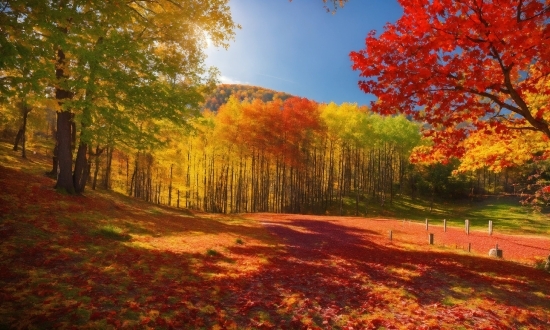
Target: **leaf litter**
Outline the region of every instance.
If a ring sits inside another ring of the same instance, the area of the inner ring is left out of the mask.
[[[460,326],[467,329],[496,329],[509,328],[544,329],[550,327],[550,277],[533,266],[533,260],[549,253],[550,239],[472,232],[468,235],[458,228],[431,227],[436,244],[430,246],[423,225],[395,220],[272,214],[214,215],[163,208],[111,193],[90,192],[81,197],[56,194],[51,179],[3,167],[0,171],[0,206],[2,213],[0,220],[0,268],[0,327],[14,328],[291,329],[453,329]],[[120,229],[130,239],[119,240],[98,234],[99,230],[110,225]],[[487,251],[497,243],[504,252],[504,259],[488,258]],[[388,230],[393,231],[393,239],[389,241]],[[472,246],[471,253],[465,249],[468,243]]]

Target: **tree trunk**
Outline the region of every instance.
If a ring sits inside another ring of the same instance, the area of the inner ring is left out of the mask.
[[[22,158],[26,158],[26,133],[27,119],[28,115],[32,108],[29,107],[22,102],[20,105],[23,118],[22,126],[20,128],[17,134],[13,149],[15,151],[19,150],[18,149],[19,144],[21,143],[22,149]]]
[[[48,175],[48,176],[56,178],[57,177],[58,169],[58,159],[57,154],[58,156],[58,151],[57,138],[56,139],[56,144],[53,151],[52,162],[52,170],[46,174]],[[57,137],[57,132],[56,131],[56,135]]]
[[[173,164],[171,164],[170,169],[170,181],[168,191],[168,206],[171,206],[172,192],[172,178],[173,168]],[[179,202],[179,196],[178,198],[178,204]]]
[[[90,153],[90,155],[88,165],[88,174],[89,174],[91,167],[91,157],[94,157],[94,172],[92,184],[92,190],[95,190],[96,188],[98,172],[99,172],[99,158],[103,151],[104,151],[104,147],[100,149],[99,143],[96,147],[96,149],[95,153]]]
[[[88,166],[88,162],[87,157],[88,147],[86,143],[81,142],[79,145],[76,158],[73,177],[75,192],[80,193],[84,192],[85,187],[88,177],[87,173],[89,173]]]
[[[58,153],[57,157],[58,161],[58,167],[57,182],[55,188],[64,190],[70,194],[75,194],[75,189],[72,174],[72,160],[71,137],[71,125],[72,113],[66,111],[58,112],[57,125],[57,145]]]
[[[71,144],[75,133],[72,128],[74,122],[72,113],[66,110],[62,110],[57,113],[57,159],[58,163],[56,189],[62,189],[71,194],[75,194],[75,190],[72,173],[72,148]],[[59,82],[67,78],[64,71],[65,63],[65,53],[59,48],[57,51],[56,77]],[[56,100],[61,107],[64,101],[72,99],[73,93],[58,86],[56,86],[55,92]]]
[[[23,134],[23,128],[21,127],[18,131],[17,135],[16,136],[13,148],[13,151],[17,151],[20,149],[18,148],[22,138]]]
[[[92,190],[96,190],[97,180],[97,178],[99,170],[99,156],[96,156],[94,162],[94,174],[92,184]]]
[[[107,146],[106,161],[105,174],[103,180],[103,187],[106,191],[111,189],[111,183],[112,163],[113,147],[111,146]]]

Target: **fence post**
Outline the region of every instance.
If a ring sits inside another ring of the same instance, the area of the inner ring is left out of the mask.
[[[443,221],[444,232],[446,232],[447,224],[447,222],[445,218]]]
[[[432,245],[434,244],[434,235],[433,233],[429,233],[429,244]]]
[[[469,235],[470,227],[470,222],[467,218],[465,221],[465,231],[467,235]]]
[[[426,217],[425,221],[425,225],[427,232],[428,230],[428,225],[429,227],[428,223],[428,219]]]
[[[489,235],[492,235],[493,231],[493,221],[491,220],[489,220],[489,229],[488,229],[489,231]]]
[[[389,233],[389,240],[392,241],[392,230],[390,230]]]
[[[496,244],[494,248],[489,251],[489,255],[495,257],[499,258],[503,258],[503,252],[502,250],[498,248],[498,244]]]

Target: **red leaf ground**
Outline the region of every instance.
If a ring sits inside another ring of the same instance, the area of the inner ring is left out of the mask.
[[[158,207],[110,193],[91,192],[79,197],[60,195],[54,191],[51,179],[0,165],[0,328],[243,329],[544,329],[550,328],[550,275],[533,267],[533,259],[549,255],[550,239],[507,235],[472,232],[468,236],[459,228],[449,228],[445,234],[440,226],[425,230],[424,225],[394,220],[264,214],[226,216],[194,213]],[[107,225],[118,226],[127,235],[115,240],[99,233]],[[496,243],[504,250],[504,260],[489,258],[487,253]],[[435,234],[435,246],[428,245],[428,231]],[[389,241],[388,230],[393,231],[393,241]],[[473,252],[465,251],[469,242]]]

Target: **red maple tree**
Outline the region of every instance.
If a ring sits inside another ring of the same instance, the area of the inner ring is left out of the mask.
[[[354,70],[358,70],[365,79],[358,83],[364,92],[373,94],[379,99],[371,105],[373,110],[383,114],[405,113],[424,123],[424,131],[434,142],[433,151],[448,156],[461,156],[464,151],[461,142],[473,131],[495,132],[505,138],[510,138],[525,130],[536,130],[550,137],[550,108],[547,102],[536,102],[533,95],[550,96],[549,76],[550,72],[550,2],[546,0],[399,0],[404,12],[402,17],[394,24],[387,24],[381,34],[371,31],[366,38],[366,49],[350,53]]]

